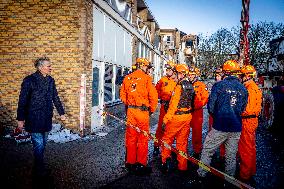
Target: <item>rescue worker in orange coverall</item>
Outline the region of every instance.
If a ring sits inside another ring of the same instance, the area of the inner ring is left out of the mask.
[[[126,167],[130,173],[141,175],[147,174],[151,173],[151,167],[147,167],[148,155],[148,138],[144,136],[142,132],[138,132],[133,126],[137,127],[141,131],[145,131],[149,134],[149,117],[155,110],[157,106],[158,100],[158,95],[154,85],[152,83],[152,78],[147,74],[148,70],[152,68],[149,61],[144,58],[138,58],[136,62],[137,70],[130,74],[125,77],[122,84],[120,91],[120,97],[122,101],[127,107],[127,125],[125,138],[126,152]]]
[[[242,77],[241,77],[244,85],[248,91],[248,103],[245,110],[242,114],[242,127],[241,136],[239,142],[238,152],[240,160],[240,171],[239,176],[242,181],[248,184],[254,184],[253,177],[256,172],[256,148],[255,135],[258,124],[258,116],[261,110],[262,97],[262,93],[257,84],[252,80],[256,75],[256,71],[254,67],[250,65],[247,65],[241,68]]]
[[[160,151],[160,145],[161,145],[160,141],[162,138],[163,133],[162,128],[163,119],[169,107],[169,104],[172,93],[173,92],[176,85],[175,79],[176,75],[174,72],[175,64],[174,62],[170,61],[165,65],[166,71],[166,75],[160,79],[156,85],[156,89],[158,93],[158,98],[159,96],[161,106],[160,108],[160,112],[158,124],[155,136],[157,138],[158,142],[154,142],[154,148],[153,155],[155,156],[159,155]]]
[[[175,138],[176,140],[176,149],[185,153],[187,153],[188,145],[188,139],[190,131],[189,125],[192,117],[191,113],[194,95],[194,90],[192,85],[186,78],[189,70],[186,64],[178,64],[175,68],[177,77],[176,78],[177,84],[174,90],[170,101],[169,108],[166,114],[163,119],[162,129],[165,131],[161,140],[171,146]],[[162,151],[161,155],[162,159],[162,172],[167,173],[172,171],[173,162],[171,158],[171,150],[167,149],[163,144],[162,146]],[[187,159],[178,154],[177,156],[178,164],[178,170],[182,172],[187,170]]]
[[[208,89],[204,83],[198,80],[198,77],[200,73],[199,69],[195,67],[191,67],[189,71],[189,73],[188,77],[194,88],[195,92],[194,107],[193,106],[192,119],[190,125],[192,129],[192,142],[193,152],[193,157],[197,159],[200,159],[200,155],[202,150],[202,134],[203,114],[203,106],[207,105],[209,94]]]

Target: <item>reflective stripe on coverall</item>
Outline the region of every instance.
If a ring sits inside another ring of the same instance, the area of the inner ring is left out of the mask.
[[[152,78],[141,70],[137,70],[132,73],[126,76],[121,87],[120,93],[120,97],[123,103],[128,106],[135,106],[139,107],[143,106],[150,107],[148,112],[137,108],[128,108],[127,113],[127,125],[131,125],[130,124],[148,132],[149,132],[149,112],[153,113],[157,107],[158,99],[158,95],[156,90],[152,82]],[[126,149],[126,163],[133,164],[140,163],[146,166],[147,165],[148,151],[148,138],[141,133],[139,133],[134,129],[128,126],[126,129],[125,141]]]
[[[239,143],[239,149],[238,147],[240,159],[240,178],[246,180],[250,179],[256,172],[256,149],[255,134],[258,124],[258,120],[257,116],[258,116],[261,110],[262,97],[262,93],[261,91],[253,80],[250,80],[246,82],[245,81],[244,85],[248,91],[248,103],[245,110],[242,114],[243,119],[242,120],[242,128],[241,135]],[[253,118],[244,118],[247,116],[256,116]]]
[[[182,108],[178,109],[178,105],[180,100],[181,94],[182,89],[180,84],[175,87],[175,88],[172,96],[170,102],[169,108],[165,116],[164,115],[163,123],[167,125],[166,126],[164,134],[162,138],[162,140],[166,143],[171,146],[174,140],[175,137],[176,141],[176,149],[184,152],[187,153],[188,145],[188,139],[190,131],[190,126],[189,126],[191,119],[192,118],[191,113],[186,114],[178,115],[175,114],[176,111],[187,111],[190,109],[186,108]],[[178,169],[181,170],[187,170],[187,159],[179,155],[177,156],[178,164]],[[165,163],[167,158],[171,157],[171,151],[163,146],[162,144],[162,151],[161,155],[162,159],[162,163]]]
[[[194,110],[192,113],[192,119],[190,125],[192,129],[192,142],[193,150],[196,154],[200,154],[202,149],[202,134],[203,114],[203,106],[207,104],[209,95],[209,93],[206,86],[203,82],[199,81],[195,81],[193,84],[193,85],[195,92],[194,106]]]
[[[156,89],[158,93],[158,98],[162,100],[160,101],[167,101],[169,102],[173,91],[176,85],[176,83],[173,79],[169,78],[166,76],[165,76],[161,78],[156,85]],[[159,142],[155,142],[154,145],[155,146],[160,146],[160,142],[161,139],[163,134],[162,127],[163,120],[164,116],[166,113],[165,107],[165,103],[161,103],[159,118],[158,124],[155,136],[158,140]]]

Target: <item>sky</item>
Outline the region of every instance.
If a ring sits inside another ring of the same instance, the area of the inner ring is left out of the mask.
[[[222,27],[223,28],[229,28],[240,25],[240,21],[242,6],[242,0],[145,0],[153,15],[161,28],[176,28],[188,34],[197,34],[201,33],[205,34],[209,34],[213,33]],[[272,21],[276,23],[284,23],[284,0],[250,0],[250,25],[261,21],[265,21],[269,22]]]

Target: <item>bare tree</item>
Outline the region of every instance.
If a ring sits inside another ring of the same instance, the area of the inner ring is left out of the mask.
[[[199,54],[198,59],[198,65],[197,65],[201,70],[202,76],[205,78],[212,76],[212,74],[216,68],[221,66],[224,62],[226,60],[234,54],[236,53],[236,48],[238,44],[238,41],[236,36],[233,32],[228,30],[224,28],[221,28],[210,36],[204,36],[200,35],[199,37],[200,41],[198,49]]]
[[[204,34],[199,35],[199,41],[197,62],[197,66],[200,68],[203,78],[211,77],[215,69],[223,64],[226,60],[231,59],[237,59],[239,52],[240,27],[234,27],[229,30],[224,28],[221,28],[211,35],[207,36],[203,35]],[[276,24],[272,22],[269,23],[265,22],[259,22],[250,26],[249,34],[248,34],[250,45],[250,56],[251,64],[254,65],[259,72],[265,72],[267,67],[268,61],[270,57],[270,51],[269,42],[273,39],[277,38],[284,35],[284,23]]]
[[[266,72],[267,70],[268,60],[270,57],[271,49],[270,51],[269,43],[271,40],[277,38],[281,36],[284,36],[284,24],[280,23],[281,24],[276,24],[272,22],[266,23],[268,22],[258,22],[260,23],[252,24],[250,28],[248,38],[249,36],[250,48],[250,56],[251,64],[254,65],[259,72]]]

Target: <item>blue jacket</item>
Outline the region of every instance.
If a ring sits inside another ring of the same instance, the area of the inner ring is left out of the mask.
[[[237,77],[229,76],[222,81],[215,83],[212,88],[208,103],[208,108],[209,114],[213,115],[213,128],[219,131],[228,132],[241,132],[242,126],[242,121],[241,114],[245,109],[248,99],[248,92],[246,88],[241,84]]]
[[[17,120],[21,121],[25,121],[25,130],[32,133],[41,132],[49,132],[52,128],[53,104],[53,102],[59,114],[61,115],[65,114],[63,107],[59,98],[54,79],[50,76],[45,77],[38,71],[26,77],[23,81],[21,86],[21,90],[19,98],[17,113]]]

